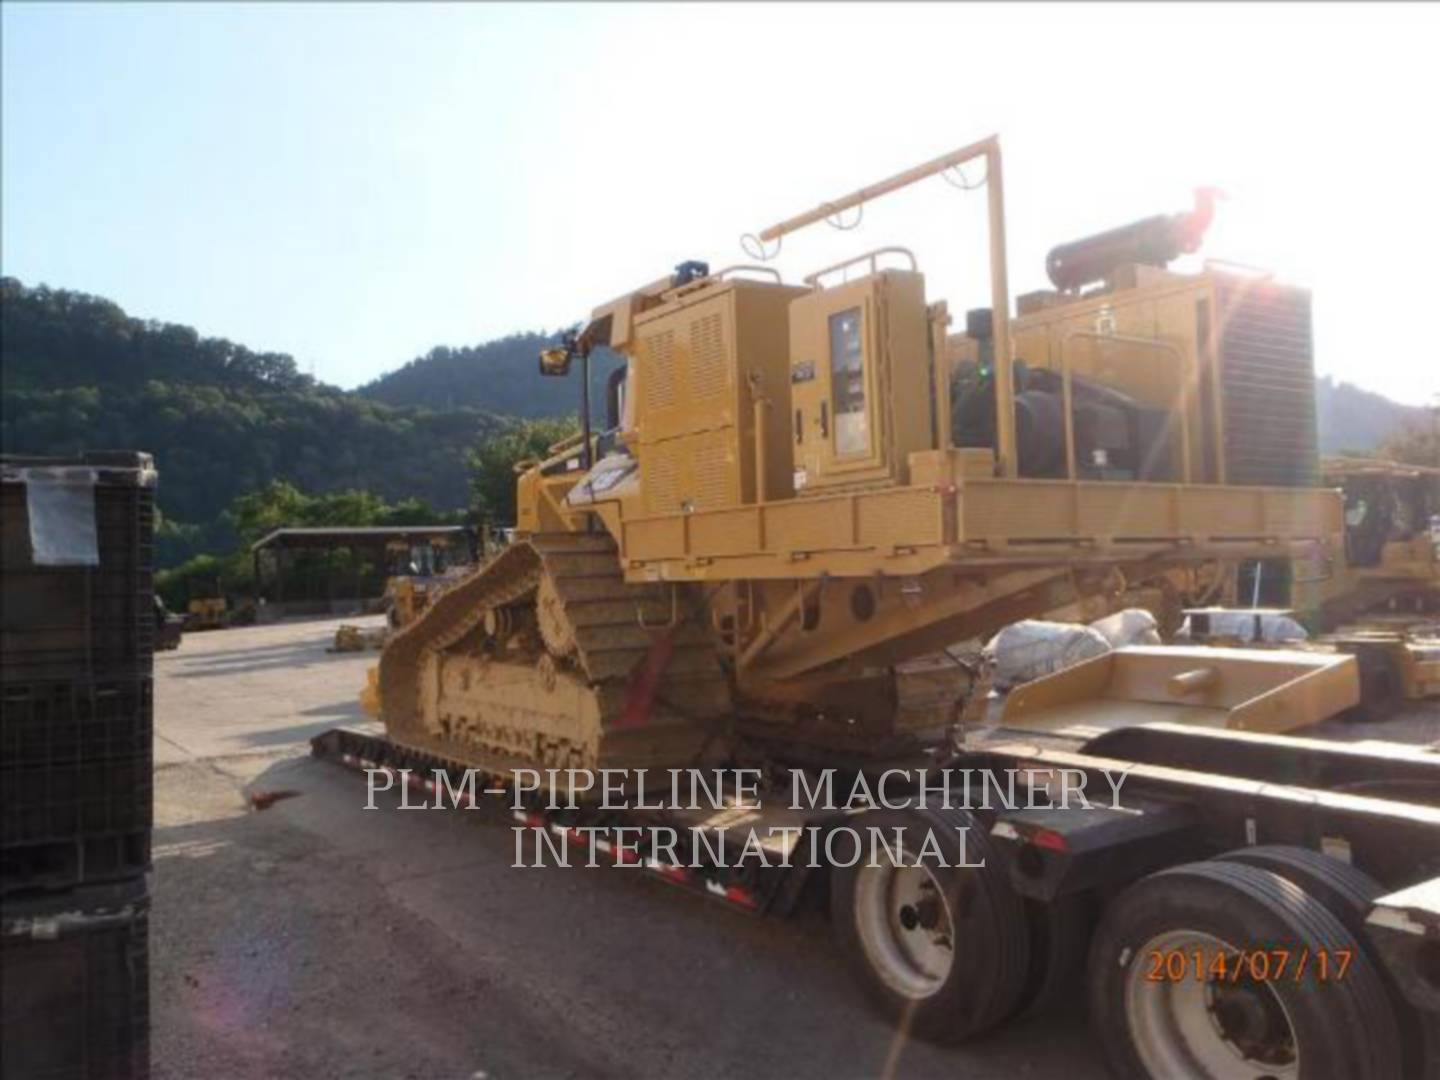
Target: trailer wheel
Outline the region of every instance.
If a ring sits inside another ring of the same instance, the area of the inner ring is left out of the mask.
[[[1385,892],[1382,886],[1367,874],[1350,864],[1311,849],[1285,845],[1261,845],[1234,850],[1218,857],[1222,861],[1241,863],[1269,870],[1292,882],[1321,903],[1346,927],[1369,958],[1386,989],[1400,1027],[1404,1076],[1426,1076],[1426,1062],[1432,1070],[1440,1069],[1440,1031],[1424,1023],[1407,1001],[1384,965],[1366,930],[1366,920],[1375,900]]]
[[[1025,905],[1031,937],[1030,969],[1016,1014],[1029,1017],[1047,1013],[1066,1000],[1067,992],[1080,985],[1095,920],[1095,900],[1090,894],[1076,894],[1057,898],[1053,902],[1026,901]]]
[[[1378,972],[1353,935],[1323,904],[1269,869],[1214,860],[1175,867],[1143,879],[1109,905],[1091,949],[1089,999],[1092,1019],[1114,1071],[1125,1077],[1304,1078],[1308,1080],[1390,1080],[1401,1075],[1396,1017]],[[1337,977],[1339,956],[1349,957],[1344,977]],[[1320,973],[1321,955],[1327,958],[1325,978]],[[1281,950],[1285,950],[1285,967],[1277,970]]]
[[[1292,882],[1321,903],[1359,939],[1363,937],[1365,920],[1373,903],[1385,891],[1373,878],[1349,864],[1311,849],[1287,845],[1260,845],[1233,850],[1217,857],[1219,861],[1245,864],[1270,871]]]
[[[841,947],[870,996],[883,1011],[920,1037],[952,1043],[976,1036],[1008,1017],[1018,1002],[1028,971],[1029,933],[1020,899],[1012,892],[984,827],[965,810],[878,810],[851,820],[851,829],[867,838],[875,828],[892,846],[898,831],[903,856],[895,866],[883,850],[868,852],[855,866],[834,866],[831,877],[831,915]]]

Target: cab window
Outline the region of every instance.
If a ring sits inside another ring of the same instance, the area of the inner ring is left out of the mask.
[[[829,316],[829,331],[832,409],[834,417],[834,445],[838,456],[865,454],[870,452],[865,379],[861,308],[857,306]]]

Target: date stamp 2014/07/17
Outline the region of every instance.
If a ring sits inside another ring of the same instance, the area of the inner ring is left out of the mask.
[[[1338,981],[1345,978],[1350,969],[1354,950],[1346,947],[1313,949],[1269,948],[1245,949],[1197,948],[1152,949],[1145,956],[1145,980],[1153,982],[1177,982],[1186,980],[1236,982],[1243,981],[1268,982],[1288,980],[1298,983],[1308,978],[1318,982]]]

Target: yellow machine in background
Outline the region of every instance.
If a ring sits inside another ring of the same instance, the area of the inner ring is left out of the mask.
[[[332,651],[347,652],[382,647],[390,633],[415,621],[434,597],[471,570],[472,552],[463,548],[457,550],[448,537],[431,535],[418,543],[407,540],[391,540],[384,546],[388,573],[381,601],[387,624],[379,628],[365,628],[357,625],[343,624],[336,629]]]
[[[184,629],[191,631],[221,629],[229,625],[229,617],[227,601],[223,598],[199,598],[189,600]]]
[[[387,545],[386,552],[392,574],[387,578],[383,599],[388,625],[391,630],[398,629],[414,621],[438,592],[452,584],[470,569],[469,552],[455,551],[446,537],[429,538],[422,544],[413,545],[406,541],[393,541]]]
[[[383,599],[389,628],[396,629],[412,623],[425,608],[429,595],[427,585],[410,576],[393,576],[387,580]]]
[[[1137,223],[1051,252],[1052,293],[1026,297],[1010,319],[1000,147],[989,138],[762,231],[764,243],[973,159],[985,162],[989,218],[990,308],[970,313],[959,335],[909,251],[881,247],[788,285],[769,268],[710,269],[696,261],[596,309],[587,325],[540,359],[543,374],[560,374],[601,346],[625,356],[624,374],[609,387],[607,432],[563,445],[519,478],[516,542],[394,635],[381,656],[378,702],[392,740],[491,767],[683,764],[727,751],[738,735],[777,754],[867,756],[906,753],[942,740],[970,683],[962,666],[916,662],[1025,616],[1088,600],[1104,605],[1147,585],[1210,587],[1241,559],[1329,551],[1342,536],[1340,497],[1316,485],[1308,294],[1214,268],[1189,277],[1164,271],[1165,262],[1198,246],[1209,208]]]
[[[1369,459],[1327,458],[1321,463],[1324,483],[1342,488],[1346,511],[1345,553],[1329,573],[1306,579],[1304,566],[1297,568],[1293,605],[1307,612],[1324,631],[1319,640],[1358,657],[1367,711],[1379,717],[1401,701],[1440,696],[1440,470]]]
[[[1322,462],[1323,484],[1343,490],[1346,520],[1344,554],[1327,573],[1306,575],[1306,567],[1298,567],[1293,606],[1311,613],[1326,630],[1371,614],[1440,617],[1440,470],[1380,460],[1331,457]]]
[[[1283,608],[1205,609],[1190,612],[1192,638],[1218,644],[1225,638],[1211,631],[1210,621],[1217,613],[1226,615],[1233,626],[1237,615],[1253,615],[1255,622],[1247,643],[1262,643],[1261,620],[1267,616],[1300,617],[1317,633],[1308,647],[1355,656],[1361,685],[1361,716],[1378,720],[1403,701],[1440,696],[1440,471],[1375,459],[1325,458],[1320,465],[1323,485],[1340,489],[1346,506],[1344,544],[1328,561],[1267,559],[1248,568],[1252,576],[1248,599],[1258,606],[1263,582],[1270,595],[1280,595],[1288,604]]]

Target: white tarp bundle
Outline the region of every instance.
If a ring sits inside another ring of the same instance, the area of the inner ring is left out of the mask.
[[[1157,620],[1151,612],[1142,608],[1127,608],[1090,623],[1090,627],[1099,632],[1114,650],[1134,645],[1157,645],[1161,643]]]
[[[1025,620],[1006,627],[994,636],[986,647],[986,651],[993,659],[996,685],[1006,687],[1032,680],[1110,651],[1111,645],[1100,631],[1084,625],[1033,620]]]
[[[1257,621],[1259,625],[1260,640],[1267,642],[1289,642],[1306,640],[1308,635],[1304,627],[1294,619],[1282,614],[1236,610],[1208,612],[1210,637],[1235,638],[1242,642],[1255,641]],[[1182,640],[1189,640],[1191,636],[1190,620],[1188,616],[1175,637]]]

